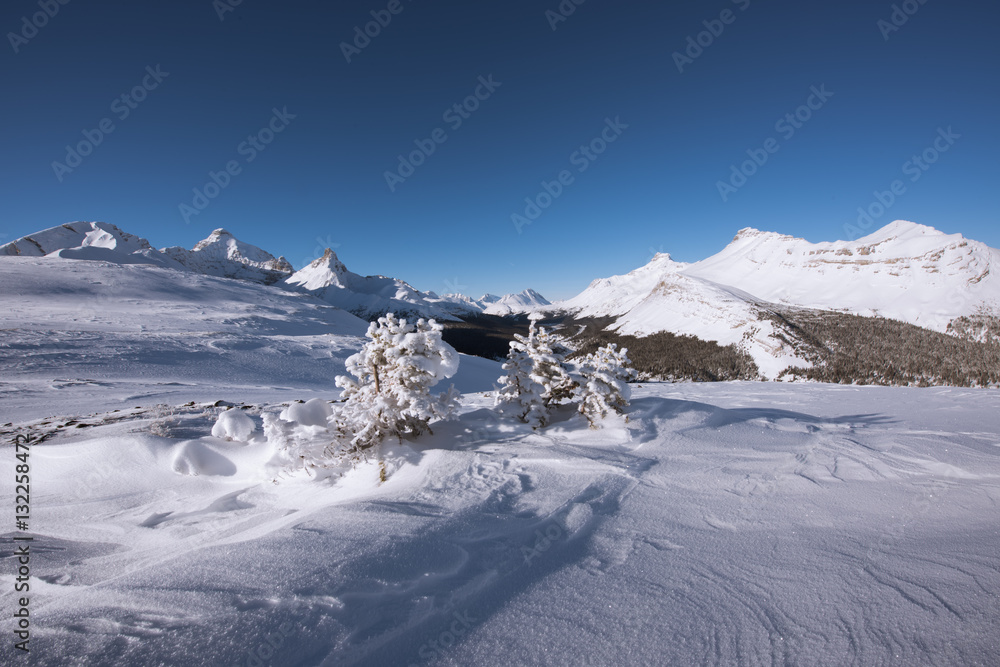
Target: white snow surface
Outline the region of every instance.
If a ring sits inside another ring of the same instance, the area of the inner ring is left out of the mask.
[[[107,413],[96,391],[82,431],[68,426],[32,450],[32,657],[40,665],[240,664],[320,665],[985,664],[994,662],[1000,591],[997,502],[1000,497],[1000,395],[990,390],[847,387],[810,384],[729,383],[637,386],[627,424],[613,420],[596,432],[569,409],[540,431],[496,418],[487,395],[468,395],[459,420],[434,426],[434,434],[385,448],[386,483],[374,463],[362,464],[329,483],[277,472],[268,464],[275,452],[258,436],[248,444],[211,437],[215,409],[201,404],[159,422],[144,412]],[[13,607],[13,549],[4,551],[2,604]],[[0,474],[12,479],[16,460],[11,454],[0,459]],[[0,649],[5,664],[13,664],[9,640]],[[3,501],[13,503],[13,488],[3,487]],[[68,423],[68,414],[36,429]]]
[[[0,477],[13,480],[18,462],[11,441],[18,432],[46,438],[30,448],[31,530],[0,529],[0,607],[15,609],[13,533],[31,537],[31,665],[467,665],[994,664],[1000,608],[1000,391],[983,389],[858,387],[807,383],[635,384],[627,421],[612,418],[593,431],[571,405],[555,410],[551,424],[536,431],[491,411],[499,363],[463,356],[455,382],[465,394],[457,420],[432,423],[433,433],[384,447],[385,483],[374,460],[322,481],[282,469],[260,428],[262,412],[320,423],[338,393],[332,379],[362,342],[365,323],[306,294],[150,266],[15,256],[0,262],[0,450]],[[247,442],[211,435],[220,415],[233,405],[254,423]],[[0,664],[17,662],[10,635],[0,645]],[[0,486],[0,503],[15,505],[14,484]]]

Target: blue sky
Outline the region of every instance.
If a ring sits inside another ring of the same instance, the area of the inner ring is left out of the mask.
[[[232,7],[208,0],[165,3],[146,0],[59,3],[22,0],[9,0],[0,11],[3,128],[0,132],[0,232],[7,240],[72,220],[105,220],[161,246],[192,246],[219,226],[300,266],[330,244],[354,272],[399,276],[422,290],[505,293],[532,287],[552,299],[573,296],[595,278],[630,271],[659,250],[692,262],[719,251],[741,227],[751,226],[820,241],[849,237],[861,207],[876,213],[867,232],[896,219],[908,219],[1000,246],[998,202],[1000,7],[987,1],[874,2],[723,0],[681,3],[573,1],[545,1],[246,1]],[[342,47],[379,16],[386,24],[361,48]],[[549,205],[529,224],[515,224],[511,215],[526,216],[527,198]],[[211,183],[210,171],[223,186],[200,202],[193,191]],[[397,159],[420,149],[426,149],[411,174]],[[890,192],[895,180],[899,194],[884,208],[875,193]],[[95,143],[77,162],[65,149]],[[733,177],[732,165],[753,175]],[[924,153],[933,164],[911,162]]]

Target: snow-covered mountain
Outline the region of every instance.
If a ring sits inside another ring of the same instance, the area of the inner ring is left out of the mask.
[[[508,294],[501,297],[495,297],[491,295],[485,295],[480,301],[484,303],[483,313],[493,315],[507,315],[531,312],[540,308],[551,305],[542,295],[530,288],[516,294]],[[490,302],[486,302],[487,297],[491,298]]]
[[[626,275],[597,280],[575,298],[553,304],[552,309],[581,317],[615,317],[609,329],[628,335],[642,336],[663,331],[739,346],[750,354],[766,377],[775,377],[787,366],[808,366],[787,343],[788,332],[777,330],[772,311],[785,306],[883,316],[943,332],[954,319],[969,315],[1000,313],[1000,251],[958,235],[947,235],[925,226],[899,220],[862,239],[813,244],[803,239],[743,228],[722,252],[694,264],[677,263],[665,254],[657,254],[650,263]]]
[[[157,250],[145,239],[126,233],[114,225],[102,222],[74,222],[45,230],[0,246],[0,256],[50,256],[71,259],[97,260],[120,264],[148,264],[210,276],[238,279],[312,294],[327,302],[368,320],[392,310],[401,315],[453,320],[459,316],[486,313],[503,315],[531,310],[549,303],[533,290],[501,297],[488,295],[477,301],[463,295],[447,295],[441,297],[432,292],[421,292],[404,281],[380,275],[362,276],[349,271],[332,250],[297,272],[284,257],[276,257],[261,248],[240,241],[224,229],[217,229],[193,248],[169,247]]]
[[[391,311],[401,315],[414,315],[449,320],[457,319],[452,313],[451,302],[443,300],[432,293],[423,293],[401,280],[384,276],[361,276],[348,270],[331,249],[326,249],[324,255],[285,279],[282,285],[289,289],[308,292],[331,304],[368,319],[379,316]]]
[[[947,235],[927,226],[898,220],[858,240],[819,243],[749,228],[741,230],[722,252],[683,269],[685,274],[740,288],[763,300],[784,304],[898,319],[943,333],[954,318],[982,311],[1000,312],[1000,251],[958,234]]]
[[[500,296],[490,294],[486,294],[476,300],[461,294],[447,294],[440,297],[443,306],[450,309],[454,314],[474,314],[479,313],[489,315],[503,316],[527,313],[552,305],[541,294],[531,289],[527,289],[519,293]]]
[[[210,236],[200,242],[191,250],[180,247],[163,248],[161,252],[194,272],[214,276],[241,279],[268,284],[273,284],[291,275],[294,270],[291,264],[283,257],[276,258],[269,253],[255,246],[241,242],[224,229],[215,229]]]
[[[239,241],[224,229],[218,229],[191,250],[179,247],[170,247],[157,250],[145,239],[125,232],[116,226],[105,222],[75,222],[47,229],[0,246],[0,256],[50,256],[59,258],[104,261],[119,264],[149,264],[211,276],[241,279],[264,284],[272,284],[292,274],[292,267],[283,257],[278,258],[257,247]]]

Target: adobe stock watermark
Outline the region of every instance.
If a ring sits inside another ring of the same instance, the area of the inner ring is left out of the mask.
[[[733,24],[738,16],[732,9],[726,8],[721,11],[717,19],[704,20],[702,24],[706,29],[693,36],[687,36],[686,47],[683,52],[676,51],[671,55],[678,70],[682,75],[685,67],[694,63],[704,52],[708,48],[712,46],[725,30],[726,26]],[[741,12],[749,8],[752,0],[730,0],[738,7]]]
[[[525,545],[521,547],[521,552],[524,557],[526,566],[530,567],[534,559],[539,557],[549,550],[556,541],[568,535],[566,529],[556,521],[552,520],[543,530],[539,529],[535,531],[535,540],[531,546]]]
[[[193,197],[190,204],[179,203],[179,212],[185,223],[189,225],[192,217],[201,213],[232,183],[232,179],[242,173],[244,164],[252,163],[275,139],[277,135],[284,131],[297,115],[289,113],[286,106],[280,110],[275,107],[272,111],[272,116],[263,128],[250,135],[236,147],[236,153],[244,158],[243,164],[237,159],[228,160],[219,172],[208,171],[208,180],[202,188],[193,188]]]
[[[552,31],[556,31],[561,23],[567,21],[569,17],[573,15],[578,7],[584,4],[587,0],[561,0],[555,10],[546,10],[545,17],[551,27]]]
[[[53,161],[51,166],[58,181],[63,182],[65,176],[71,173],[83,163],[84,158],[90,155],[116,128],[114,121],[108,116],[99,121],[94,129],[82,131],[83,139],[75,144],[66,146],[66,155],[63,162]],[[110,105],[110,111],[121,121],[125,121],[140,104],[147,99],[148,95],[160,85],[165,78],[169,76],[169,72],[162,72],[159,64],[154,67],[147,66],[145,75],[140,82],[129,91],[115,98]]]
[[[536,221],[575,181],[576,177],[570,169],[562,169],[552,181],[541,180],[542,189],[534,196],[525,198],[525,207],[522,213],[513,213],[510,218],[518,234],[522,233],[523,227]],[[607,150],[610,145],[618,140],[629,125],[621,122],[620,117],[616,116],[614,120],[606,117],[604,126],[598,135],[588,143],[582,145],[569,156],[569,163],[575,167],[577,173],[584,173]]]
[[[227,13],[234,12],[236,8],[242,4],[243,0],[213,0],[212,5],[216,12],[220,22],[223,22]]]
[[[845,224],[843,228],[847,239],[852,241],[864,235],[866,231],[893,206],[897,199],[907,192],[907,185],[901,178],[891,182],[887,190],[883,191],[877,190],[873,192],[874,200],[866,206],[858,207],[857,225]],[[961,136],[953,131],[951,125],[946,129],[938,128],[936,137],[930,145],[918,154],[915,154],[901,166],[902,175],[909,176],[909,182],[915,183],[939,160],[942,154],[950,150]]]
[[[385,171],[384,176],[389,190],[394,193],[397,187],[402,184],[415,173],[438,148],[448,140],[449,136],[444,128],[438,127],[433,130],[426,139],[417,139],[413,142],[416,148],[405,155],[399,153],[397,168],[393,171]],[[447,108],[442,115],[442,119],[450,127],[453,132],[459,130],[468,119],[502,86],[502,82],[494,81],[492,73],[486,77],[479,76],[477,85],[473,92],[463,100]]]
[[[421,661],[433,662],[445,651],[453,647],[461,638],[465,636],[477,620],[467,612],[453,612],[447,627],[438,634],[435,639],[423,643],[416,653]],[[419,662],[410,663],[410,667],[419,667]]]
[[[363,50],[369,46],[372,40],[378,37],[384,29],[388,27],[392,21],[394,16],[401,14],[405,8],[401,0],[390,0],[384,10],[373,10],[369,13],[373,19],[362,26],[355,26],[352,42],[341,42],[339,46],[348,64],[352,63],[352,58],[361,54]]]
[[[21,47],[29,43],[29,41],[38,35],[40,30],[47,26],[50,20],[58,14],[61,7],[69,4],[70,0],[39,0],[37,4],[41,11],[36,12],[29,16],[22,16],[20,30],[16,32],[9,32],[7,36],[15,54],[19,53]]]
[[[901,29],[909,20],[914,15],[918,12],[922,5],[926,4],[928,0],[904,0],[904,2],[890,6],[892,10],[888,20],[884,19],[879,19],[876,24],[886,42],[888,42],[891,34]]]
[[[286,640],[293,635],[294,627],[292,623],[286,621],[279,625],[276,632],[265,633],[260,641],[254,640],[252,646],[247,650],[243,664],[247,667],[262,667],[273,664],[272,659],[285,644]]]
[[[725,181],[717,181],[716,187],[723,202],[727,202],[730,195],[735,193],[769,161],[770,157],[780,150],[781,144],[776,138],[771,137],[763,142],[762,147],[747,149],[746,154],[750,157],[738,166],[732,164],[729,178]],[[805,103],[776,121],[774,128],[782,137],[784,141],[790,140],[813,116],[814,112],[820,110],[835,93],[826,90],[824,83],[818,89],[815,85],[810,88],[811,93]]]

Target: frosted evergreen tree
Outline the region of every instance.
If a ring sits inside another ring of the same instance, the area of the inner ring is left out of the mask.
[[[584,381],[578,391],[581,401],[579,408],[580,413],[586,416],[592,428],[598,428],[597,422],[605,418],[611,413],[622,414],[629,403],[631,392],[628,382],[635,379],[635,371],[630,367],[626,348],[617,349],[617,345],[613,343],[600,348],[595,352],[587,355],[580,361],[580,373]]]
[[[536,321],[533,319],[529,332],[530,345],[528,350],[533,362],[532,376],[543,388],[542,398],[546,409],[572,398],[577,384],[570,375],[567,367],[566,358],[572,351],[562,336],[542,328],[536,329]]]
[[[517,334],[511,343],[507,360],[502,367],[506,374],[499,379],[501,387],[496,394],[496,404],[506,410],[512,411],[519,419],[535,428],[545,425],[548,421],[550,407],[572,396],[576,384],[570,376],[565,365],[565,358],[571,351],[562,337],[537,327],[537,321],[532,319],[528,336]]]
[[[510,343],[510,349],[507,360],[501,368],[507,373],[498,380],[501,387],[497,392],[495,403],[505,411],[510,410],[519,420],[537,428],[543,425],[547,420],[547,411],[543,399],[544,387],[533,378],[533,361],[527,349],[527,339],[517,334],[516,339]]]
[[[332,422],[346,454],[356,454],[375,446],[388,437],[416,436],[428,430],[431,419],[448,419],[457,405],[459,396],[453,387],[443,394],[433,396],[429,390],[441,380],[452,377],[458,369],[459,358],[455,350],[442,340],[442,327],[433,320],[418,320],[414,325],[389,313],[370,325],[366,335],[370,339],[359,352],[346,360],[346,369],[354,377],[340,376],[336,378],[337,385],[343,389],[341,410],[334,414]]]

